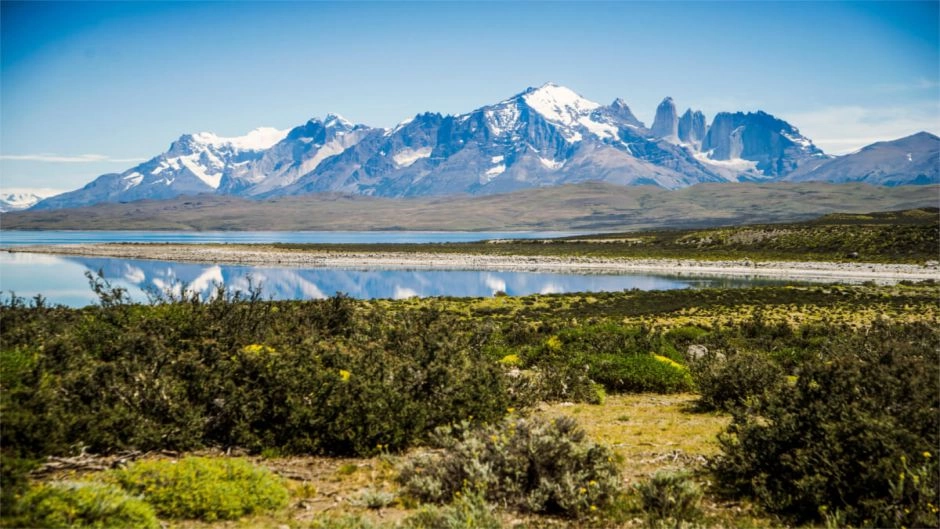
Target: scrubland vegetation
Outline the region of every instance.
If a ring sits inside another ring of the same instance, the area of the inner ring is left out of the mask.
[[[7,299],[0,310],[3,525],[12,526],[89,527],[156,527],[157,519],[178,527],[210,527],[227,519],[225,527],[380,528],[518,527],[938,526],[938,447],[940,439],[939,286],[932,284],[772,287],[742,289],[359,301],[340,296],[320,301],[264,301],[259,290],[243,295],[219,291],[209,302],[193,297],[136,306],[100,278],[91,278],[101,303],[81,309],[46,306],[41,300]],[[47,463],[95,453],[108,464],[70,472]]]

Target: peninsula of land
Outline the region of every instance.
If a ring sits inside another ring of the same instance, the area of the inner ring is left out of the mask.
[[[919,281],[940,279],[940,268],[935,261],[924,264],[800,261],[710,260],[683,258],[636,258],[563,255],[520,255],[435,252],[433,244],[424,252],[402,251],[363,251],[308,249],[283,249],[268,245],[200,244],[109,244],[48,245],[7,248],[11,252],[21,252],[186,262],[267,266],[402,269],[460,269],[592,273],[653,273],[662,274],[781,278],[805,280],[856,282],[871,281],[892,283],[903,280]]]

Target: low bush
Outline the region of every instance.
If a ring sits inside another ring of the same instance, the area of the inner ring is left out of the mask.
[[[208,521],[236,519],[247,514],[277,510],[285,506],[288,500],[288,492],[281,480],[267,470],[256,467],[242,459],[187,457],[179,460],[143,460],[135,462],[125,469],[115,470],[113,475],[120,485],[131,492],[142,495],[146,501],[155,507],[160,515],[170,518],[199,519]]]
[[[618,393],[631,392],[673,393],[689,391],[693,389],[692,379],[687,368],[666,357],[646,353],[608,354],[585,355],[584,359],[590,367],[589,372],[591,378],[609,391]]]
[[[779,384],[756,400],[754,406],[734,409],[734,419],[727,433],[720,437],[721,454],[712,464],[718,483],[730,494],[752,496],[769,511],[791,516],[798,522],[828,520],[836,524],[884,527],[939,527],[938,501],[940,470],[935,452],[940,444],[940,363],[936,362],[940,331],[928,324],[891,325],[878,323],[869,329],[833,340],[827,349],[803,364],[793,384]]]
[[[596,403],[600,400],[597,384],[607,393],[637,392],[673,393],[693,390],[693,383],[687,369],[670,358],[650,353],[665,347],[662,339],[645,328],[608,324],[568,328],[548,338],[538,347],[526,350],[525,365],[544,373],[541,398],[545,400],[564,400]]]
[[[131,527],[143,529],[157,529],[161,527],[151,506],[139,498],[132,496],[116,485],[78,482],[52,482],[35,486],[29,490],[16,506],[20,517],[11,520],[14,527],[32,527],[48,529],[66,528],[75,529],[101,529],[112,528],[119,529]]]
[[[405,519],[402,524],[400,529],[501,529],[503,526],[499,519],[493,511],[493,507],[488,505],[481,494],[467,491],[467,493],[458,495],[451,504],[441,507],[431,505],[422,507],[419,512]]]
[[[755,352],[730,350],[726,357],[710,352],[701,358],[690,362],[690,371],[699,395],[698,406],[704,410],[717,410],[728,411],[746,406],[766,393],[776,391],[785,381],[785,374],[781,368],[765,354]]]
[[[466,488],[470,486],[487,500],[529,512],[559,514],[574,517],[580,516],[608,505],[619,489],[620,474],[612,452],[607,448],[586,440],[584,432],[573,419],[562,417],[555,419],[507,419],[495,425],[474,429],[463,426],[441,430],[439,440],[444,451],[414,458],[404,465],[398,478],[406,493],[421,500],[439,503],[449,502],[467,492]]]
[[[640,497],[642,508],[646,516],[647,524],[651,529],[671,527],[680,528],[684,523],[696,521],[701,515],[700,503],[702,498],[702,491],[692,480],[688,473],[681,472],[677,473],[660,472],[648,480],[635,485],[635,489]]]

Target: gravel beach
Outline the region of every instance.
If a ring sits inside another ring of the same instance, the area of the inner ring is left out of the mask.
[[[588,257],[526,256],[402,252],[364,253],[318,251],[294,251],[247,245],[137,244],[92,244],[25,246],[4,249],[11,252],[107,257],[205,263],[266,266],[399,269],[450,269],[531,271],[589,273],[631,273],[635,272],[665,274],[779,278],[829,282],[860,282],[872,280],[881,283],[892,283],[902,280],[940,279],[940,269],[934,262],[927,265],[867,263],[800,262],[708,261],[681,259],[621,259]]]

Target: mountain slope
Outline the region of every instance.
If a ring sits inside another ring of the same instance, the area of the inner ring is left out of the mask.
[[[785,180],[794,182],[819,181],[836,183],[853,182],[861,182],[874,185],[892,186],[914,184],[933,184],[940,183],[940,138],[925,131],[898,140],[874,143],[854,153],[825,161],[824,163],[811,166],[787,176]]]
[[[232,196],[204,195],[160,201],[141,201],[130,204],[104,204],[92,207],[52,211],[31,210],[0,215],[0,224],[6,229],[76,229],[267,230],[543,230],[570,229],[587,231],[634,230],[642,228],[720,225],[748,222],[773,222],[804,219],[834,212],[862,213],[877,210],[892,210],[936,206],[937,186],[876,187],[863,184],[831,184],[812,182],[796,184],[786,183],[744,184],[733,183],[703,184],[672,191],[652,186],[631,186],[591,183],[521,190],[510,193],[470,197],[420,197],[408,199],[393,199],[324,193],[265,200],[252,200]]]

